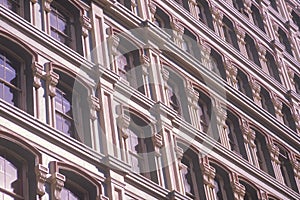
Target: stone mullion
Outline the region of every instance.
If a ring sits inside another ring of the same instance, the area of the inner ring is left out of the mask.
[[[200,116],[198,116],[198,104],[199,94],[191,87],[193,86],[190,86],[186,88],[186,91],[188,103],[188,107],[190,115],[191,120],[191,124],[198,129],[202,130],[203,132],[203,127],[201,127],[199,122],[200,120]]]
[[[149,98],[153,98],[151,97],[150,88],[150,74],[149,74],[151,71],[150,58],[146,55],[141,55],[140,58],[140,64],[141,66],[137,68],[141,68],[142,72],[141,71],[142,77],[142,81],[140,84],[138,81],[137,86],[140,87],[144,87],[144,89],[145,95]]]
[[[224,38],[224,35],[222,27],[223,27],[223,21],[222,23],[223,18],[223,14],[221,10],[219,9],[215,3],[211,2],[211,6],[210,9],[212,14],[213,22],[214,29],[216,33],[217,34],[222,38]]]
[[[92,123],[90,124],[91,130],[91,135],[92,133],[91,140],[92,140],[91,142],[93,149],[98,150],[96,151],[100,152],[100,146],[101,146],[98,135],[100,133],[101,135],[101,130],[97,130],[99,129],[98,123],[100,123],[98,117],[98,112],[100,112],[100,103],[99,99],[95,96],[94,95],[90,95],[88,98],[89,105],[90,111],[90,118]]]
[[[165,104],[169,106],[170,106],[169,98],[168,89],[169,88],[168,83],[167,84],[169,78],[169,74],[168,70],[167,70],[163,68],[162,67],[162,71],[161,75],[162,73],[163,85],[164,99],[163,99]]]
[[[63,175],[57,172],[55,172],[51,174],[51,175],[48,179],[50,183],[51,187],[51,199],[56,200],[64,200],[62,199],[61,198],[61,191],[64,186],[64,182],[66,181],[66,177]]]
[[[231,59],[227,58],[225,60],[225,68],[227,81],[232,87],[237,88],[237,73],[238,71],[236,67],[232,65]]]
[[[274,106],[275,114],[276,118],[281,122],[284,123],[283,118],[282,108],[283,104],[279,98],[276,94],[272,92],[270,96],[271,96],[271,99]]]
[[[255,104],[259,105],[260,107],[262,106],[261,101],[260,93],[261,89],[261,87],[257,80],[255,80],[252,76],[250,79],[250,83],[252,90],[253,99]]]
[[[197,5],[197,4],[196,0],[188,0],[188,1],[190,12],[196,19],[199,19],[199,13],[196,7]]]
[[[297,32],[295,32],[291,30],[290,31],[288,35],[287,35],[291,45],[291,48],[295,58],[299,60],[300,60],[300,48],[297,44]]]
[[[154,22],[155,21],[155,17],[156,9],[157,8],[155,4],[154,5],[153,1],[150,1],[149,5],[148,6],[149,13],[151,22]]]
[[[293,172],[295,177],[295,179],[297,186],[298,190],[300,190],[300,165],[299,161],[295,158],[295,155],[291,155],[292,159],[291,158],[291,163],[293,168]]]
[[[200,158],[201,161],[200,166],[201,171],[203,176],[203,180],[205,195],[208,200],[212,200],[217,199],[215,189],[214,183],[214,179],[216,174],[216,170],[211,166],[209,164],[208,158],[206,155],[204,158]]]
[[[251,22],[252,21],[253,23],[252,12],[251,8],[252,4],[251,0],[244,0],[243,3],[244,7],[244,11],[248,16]]]
[[[59,76],[58,74],[53,71],[53,69],[52,62],[50,62],[46,64],[46,76],[45,74],[46,82],[46,93],[48,105],[49,105],[47,109],[48,109],[48,113],[50,113],[49,122],[50,125],[54,127],[55,125],[55,99],[54,99],[56,95],[56,85],[58,84]]]
[[[276,179],[282,183],[284,183],[283,177],[281,173],[279,157],[279,149],[272,141],[268,146],[270,154],[271,160],[272,165],[274,170],[275,176]]]
[[[242,124],[241,129],[243,134],[244,142],[245,147],[247,155],[249,162],[253,164],[254,165],[259,168],[260,167],[259,164],[258,159],[256,153],[257,150],[256,147],[254,140],[255,140],[255,131],[252,130],[249,126],[249,124],[247,120],[246,119],[242,119]]]
[[[163,169],[162,162],[162,158],[161,149],[163,146],[163,139],[160,133],[157,133],[157,131],[154,131],[155,134],[153,134],[152,139],[153,144],[154,148],[155,160],[155,165],[158,178],[158,183],[159,185],[164,187],[165,186],[164,179]],[[150,169],[151,172],[154,169]]]
[[[184,27],[180,24],[178,19],[175,18],[171,23],[171,26],[173,30],[173,38],[174,42],[178,47],[182,49],[183,41]]]
[[[298,104],[299,101],[293,96],[289,94],[289,99],[291,107],[291,112],[296,126],[296,130],[299,135],[300,133],[300,106]]]
[[[120,40],[120,38],[115,35],[110,35],[108,38],[108,46],[110,54],[109,59],[110,67],[113,72],[118,73],[118,70],[116,64],[116,59],[118,52],[118,48],[117,50]]]
[[[227,117],[227,113],[225,109],[221,107],[221,106],[220,102],[215,102],[214,108],[215,110],[213,111],[217,114],[216,115],[217,126],[219,134],[219,139],[221,144],[228,149],[230,149],[229,139],[228,137],[226,121]]]
[[[239,179],[237,174],[233,172],[232,173],[232,178],[230,183],[231,185],[232,191],[234,196],[234,200],[244,200],[245,192],[245,186],[243,186],[240,182],[239,184]]]
[[[90,52],[90,40],[89,42],[91,35],[88,33],[90,32],[92,28],[91,19],[88,17],[82,14],[81,13],[80,20],[80,21],[82,29],[82,38],[83,54],[85,57],[89,56]],[[87,12],[86,10],[85,12]]]
[[[51,10],[51,6],[50,6],[53,0],[44,0],[43,3],[44,3],[43,5],[44,9],[43,9],[45,13],[44,23],[45,25],[45,32],[49,34],[51,33],[50,24],[50,14],[49,14]]]
[[[117,127],[118,125],[120,143],[121,155],[122,160],[126,162],[126,163],[130,163],[129,157],[128,144],[127,145],[128,139],[127,141],[128,135],[128,129],[130,122],[130,117],[124,114],[124,113],[121,107],[123,106],[121,104],[119,107],[120,113],[118,117],[117,118]],[[110,149],[107,151],[111,153],[111,155],[116,155],[117,151],[114,146],[113,149]],[[110,137],[112,136],[108,136],[108,141],[111,141],[111,144],[118,144],[118,142],[116,141],[112,141],[115,139]],[[112,147],[107,147],[110,148]]]
[[[256,43],[256,47],[258,52],[260,64],[261,64],[261,69],[262,67],[263,71],[268,72],[266,73],[270,74],[269,71],[267,64],[267,61],[266,56],[267,50],[265,46],[259,41],[257,39]]]
[[[248,57],[246,49],[246,43],[244,39],[245,39],[246,32],[245,31],[239,24],[235,24],[235,31],[237,36],[237,40],[240,51],[244,56]]]
[[[44,195],[46,191],[45,190],[45,185],[47,178],[48,172],[49,174],[49,169],[45,166],[41,165],[43,164],[39,164],[35,166],[36,182],[37,184],[36,189],[37,193],[40,198]]]

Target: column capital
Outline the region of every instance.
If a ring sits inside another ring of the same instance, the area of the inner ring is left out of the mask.
[[[32,68],[33,78],[34,79],[33,82],[34,87],[37,89],[41,87],[41,79],[45,73],[44,71],[44,67],[40,64],[37,62],[33,62],[31,68]]]
[[[90,116],[92,120],[98,119],[97,118],[97,112],[100,111],[100,106],[99,99],[95,96],[94,95],[90,95],[88,98],[89,105],[90,109]]]
[[[54,200],[61,200],[61,191],[64,186],[64,183],[66,180],[65,176],[57,172],[55,172],[47,179],[49,179],[51,186],[51,194],[53,195],[51,195]]]
[[[51,10],[51,4],[53,0],[45,0],[44,3],[44,10],[49,13]]]
[[[51,97],[55,97],[56,95],[56,85],[58,84],[59,76],[58,74],[53,71],[53,69],[52,62],[50,62],[46,64],[46,81],[47,87],[49,94]]]
[[[80,18],[80,22],[82,27],[82,35],[85,37],[89,36],[88,35],[89,30],[93,29],[92,28],[91,18],[90,20],[90,18],[84,15],[83,14]]]
[[[35,170],[37,186],[37,193],[40,197],[44,195],[45,193],[45,184],[49,170],[47,167],[42,165],[43,164],[39,164],[35,166]]]

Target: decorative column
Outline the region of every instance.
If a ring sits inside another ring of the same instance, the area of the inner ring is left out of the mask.
[[[174,18],[172,22],[171,21],[171,26],[173,30],[173,39],[175,44],[180,48],[182,48],[183,42],[184,27],[183,26],[179,24],[179,20],[175,18]]]
[[[210,9],[212,14],[213,22],[214,29],[216,33],[217,34],[222,38],[224,38],[223,27],[223,14],[221,10],[219,9],[215,3],[211,2],[211,5]]]
[[[199,159],[201,160],[200,167],[203,176],[203,180],[205,195],[207,199],[212,200],[216,199],[216,192],[214,191],[215,187],[214,184],[214,180],[216,173],[216,169],[209,165],[209,161],[207,156],[204,157]]]
[[[41,88],[42,84],[41,80],[45,74],[43,66],[37,62],[33,62],[32,66],[30,67],[32,68],[33,82],[34,89],[33,94],[33,100],[34,116],[39,119],[45,122],[46,121],[46,117],[42,115],[45,114],[41,109],[42,107],[43,109],[43,105],[40,105],[40,97],[43,97],[44,91],[45,93],[44,88]]]
[[[252,4],[251,0],[244,0],[244,11],[247,16],[248,14],[248,16],[251,22],[252,21],[253,23],[252,12],[251,8]]]
[[[228,149],[230,149],[230,146],[228,137],[226,121],[227,117],[227,111],[222,107],[220,102],[218,101],[220,100],[215,100],[214,103],[214,111],[216,115],[217,127],[219,135],[218,134],[219,138],[215,138],[215,136],[213,136],[215,139],[219,141],[222,145]],[[216,133],[212,133],[215,135],[216,135]]]
[[[288,93],[290,105],[291,113],[293,117],[296,127],[297,133],[300,134],[300,110],[299,101],[298,101],[296,96],[295,98],[295,93],[291,91],[288,92]]]
[[[200,59],[202,64],[210,70],[212,70],[211,61],[210,55],[211,51],[211,47],[209,47],[207,43],[203,42],[201,42],[200,47]]]
[[[188,83],[188,87],[186,87],[186,91],[188,104],[188,108],[190,116],[191,122],[192,125],[198,129],[201,129],[199,130],[203,131],[203,127],[201,127],[199,122],[200,120],[200,116],[198,114],[198,105],[199,95],[193,88],[191,83]]]
[[[266,53],[267,51],[265,46],[258,40],[256,40],[256,47],[258,52],[260,64],[261,64],[261,69],[262,67],[263,71],[267,72],[269,75],[269,72],[267,64]]]
[[[92,133],[91,140],[92,140],[91,142],[92,148],[99,152],[100,152],[100,146],[103,144],[100,144],[99,137],[99,132],[101,135],[101,130],[98,130],[98,123],[100,123],[99,119],[98,118],[98,113],[100,110],[100,105],[99,100],[96,96],[92,95],[91,94],[88,98],[89,105],[90,111],[90,118],[92,122],[90,126],[91,126],[91,135]]]
[[[270,142],[269,143],[268,148],[270,153],[271,161],[274,170],[275,176],[275,178],[282,183],[284,183],[283,177],[281,173],[279,157],[279,149],[272,141]]]
[[[239,179],[237,174],[233,172],[232,171],[231,177],[232,175],[231,184],[231,185],[234,197],[234,200],[244,200],[245,192],[245,186],[243,186],[240,182],[239,184]]]
[[[164,68],[162,68],[161,75],[162,73],[163,83],[164,81],[163,85],[164,99],[164,103],[169,106],[170,106],[169,98],[168,89],[169,88],[168,83],[169,75],[169,71]]]
[[[125,115],[123,110],[122,105],[119,105],[117,109],[117,114],[119,115],[117,118],[117,124],[119,133],[120,143],[121,155],[121,159],[127,163],[129,163],[129,156],[128,152],[127,141],[128,135],[127,130],[130,124],[130,117],[126,115]],[[115,155],[115,157],[118,153],[119,152],[115,149],[113,149],[117,147],[109,147],[108,145],[108,151],[110,155]],[[107,140],[112,144],[118,144],[118,141],[113,141],[117,139],[111,136],[107,136]]]
[[[139,87],[135,89],[139,89],[141,87],[145,88],[144,89],[144,93],[147,97],[152,99],[151,92],[150,86],[151,88],[150,82],[151,84],[150,77],[151,69],[150,60],[149,56],[145,53],[140,56],[140,65],[141,66],[137,67],[137,70],[141,69],[141,74],[142,80],[139,79],[141,78],[137,78],[137,85]],[[145,49],[144,48],[144,52],[148,52],[148,53],[150,52]]]
[[[188,0],[189,8],[191,15],[194,15],[192,16],[199,20],[199,11],[197,7],[197,3],[196,0]]]
[[[90,52],[90,46],[89,37],[89,33],[92,28],[91,19],[88,17],[84,15],[83,14],[80,18],[80,21],[82,29],[82,42],[83,50],[83,54],[85,57],[89,56]],[[86,12],[88,11],[83,11]]]
[[[48,168],[42,165],[43,164],[39,164],[35,166],[35,170],[36,178],[37,187],[36,189],[37,193],[40,198],[45,194],[45,184],[47,177],[47,176],[49,172]]]
[[[158,183],[159,185],[164,187],[164,176],[163,172],[162,159],[161,149],[163,146],[163,139],[161,134],[155,130],[153,135],[152,137],[152,141],[154,146],[155,162],[155,168],[157,172]],[[152,170],[151,168],[150,171]]]
[[[116,58],[118,55],[118,48],[117,50],[120,40],[120,38],[115,35],[110,34],[107,40],[108,42],[108,46],[110,54],[109,59],[110,69],[115,72],[118,73],[118,70],[116,64]]]
[[[234,66],[233,66],[232,62],[229,58],[225,58],[225,64],[224,68],[225,67],[227,82],[233,87],[237,89],[237,77],[238,69]]]
[[[239,24],[235,23],[235,33],[236,31],[238,45],[241,53],[247,57],[247,53],[245,45],[246,44],[244,40],[245,38],[246,33],[245,31]]]
[[[284,123],[283,120],[282,108],[283,104],[282,103],[276,94],[272,92],[271,94],[271,98],[275,111],[275,115],[277,119],[283,123]]]
[[[254,132],[249,126],[248,120],[244,118],[241,119],[242,123],[241,130],[243,134],[244,142],[245,147],[247,155],[249,162],[253,164],[254,165],[259,168],[259,163],[256,154],[257,151],[256,146],[254,141],[256,136],[255,130]]]
[[[260,93],[261,87],[257,80],[253,77],[251,77],[249,81],[250,85],[251,85],[253,98],[255,104],[259,105],[260,107],[262,106],[261,101]]]
[[[150,18],[151,22],[154,22],[155,20],[156,6],[153,2],[154,1],[151,1],[148,6],[150,13]]]
[[[53,172],[49,178],[48,178],[51,185],[51,198],[54,200],[64,200],[62,199],[61,198],[61,191],[64,186],[64,183],[66,180],[65,176],[57,172]]]
[[[291,163],[293,168],[293,172],[295,177],[296,185],[297,183],[298,190],[300,190],[300,166],[299,159],[298,161],[293,153],[291,156],[292,160],[291,158]]]
[[[53,71],[53,69],[52,62],[50,62],[46,64],[46,75],[47,99],[48,105],[49,105],[47,109],[48,109],[48,113],[51,113],[49,119],[49,123],[51,126],[55,126],[54,120],[55,116],[55,105],[54,98],[56,95],[56,85],[58,84],[59,76],[58,74]]]
[[[50,16],[49,14],[51,10],[51,4],[53,0],[45,0],[43,1],[44,3],[43,7],[44,5],[45,19],[44,17],[45,32],[48,34],[52,33],[51,32],[50,27]]]

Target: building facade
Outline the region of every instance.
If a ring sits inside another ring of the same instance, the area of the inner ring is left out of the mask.
[[[141,200],[186,200],[190,199],[203,200],[300,200],[300,104],[300,2],[295,0],[46,0],[0,0],[0,200],[107,200]]]

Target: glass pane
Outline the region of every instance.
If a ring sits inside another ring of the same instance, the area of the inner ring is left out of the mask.
[[[139,159],[133,155],[131,155],[131,162],[133,171],[137,173],[140,173],[139,163]]]
[[[11,192],[18,193],[20,193],[20,183],[18,179],[18,171],[16,167],[10,162],[4,158],[0,156],[0,184],[1,188],[5,188],[7,190]]]
[[[70,190],[64,187],[61,192],[61,199],[66,200],[79,200],[81,199],[77,196]]]
[[[4,97],[3,97],[5,101],[13,105],[16,103],[13,103],[17,100],[13,98],[15,97],[14,96],[12,91],[11,88],[10,88],[6,86],[4,86],[4,92],[3,90],[4,94]]]
[[[14,199],[14,198],[8,195],[1,192],[0,193],[0,200],[18,200],[19,198]]]

